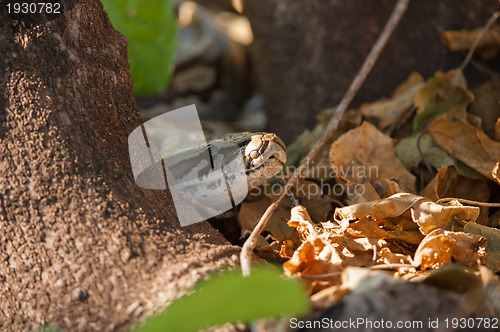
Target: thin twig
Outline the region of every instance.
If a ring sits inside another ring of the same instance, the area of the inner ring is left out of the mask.
[[[271,216],[287,193],[322,147],[332,136],[336,130],[345,111],[381,53],[387,41],[392,34],[408,6],[409,0],[398,0],[383,30],[375,43],[358,73],[352,82],[349,88],[339,104],[335,113],[329,122],[322,137],[314,145],[290,178],[284,187],[282,192],[275,202],[269,206],[253,230],[251,234],[244,244],[240,256],[240,262],[243,275],[246,276],[250,275],[252,254],[259,235],[263,230]]]
[[[300,275],[301,278],[306,279],[327,279],[340,276],[343,273],[340,271],[336,272],[328,273],[325,274],[311,275]]]
[[[386,270],[390,269],[390,270],[402,268],[416,268],[416,267],[410,264],[399,264],[395,263],[397,264],[383,264],[366,267],[367,269],[376,270]],[[340,276],[342,274],[342,270],[337,272],[327,273],[323,274],[311,275],[300,275],[301,278],[306,279],[326,279]]]
[[[471,59],[470,62],[470,64],[476,68],[478,70],[484,73],[489,76],[493,79],[500,79],[500,74],[495,70],[489,67],[483,63],[481,63],[473,59]]]
[[[495,12],[490,18],[484,27],[479,35],[474,41],[466,57],[462,63],[458,68],[461,71],[463,71],[470,61],[473,55],[473,54],[486,33],[487,33],[493,24],[498,18],[500,16],[500,12]]]
[[[405,268],[416,268],[416,267],[410,264],[400,264],[394,263],[396,264],[385,264],[375,265],[368,267],[369,269],[376,270],[394,269]]]
[[[492,203],[476,201],[466,199],[458,198],[443,198],[436,201],[436,203],[440,204],[446,202],[452,201],[455,200],[463,204],[474,205],[474,206],[493,207],[500,207],[500,203]]]
[[[292,191],[288,191],[288,193],[287,194],[292,204],[292,207],[295,207],[299,205],[299,201],[298,200],[295,196]],[[282,178],[281,176],[280,181],[280,182],[283,188],[286,184],[286,182],[283,176]]]

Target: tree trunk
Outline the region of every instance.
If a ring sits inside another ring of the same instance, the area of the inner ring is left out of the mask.
[[[134,183],[128,153],[127,136],[141,121],[132,91],[132,84],[126,48],[127,40],[113,29],[98,0],[62,1],[61,14],[11,15],[2,8],[0,18],[0,330],[25,330],[46,324],[70,331],[79,330],[107,331],[121,328],[138,316],[163,307],[211,271],[236,264],[238,249],[230,245],[206,222],[180,228],[168,191],[142,190]]]

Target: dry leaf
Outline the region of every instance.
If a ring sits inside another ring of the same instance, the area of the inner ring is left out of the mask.
[[[495,140],[500,141],[500,117],[499,117],[496,122],[495,125],[494,132],[494,136]]]
[[[458,174],[454,167],[443,167],[438,170],[438,174],[436,176],[426,187],[420,194],[421,195],[435,201],[442,198],[462,198],[477,201],[488,202],[490,197],[490,191],[489,187],[485,181],[475,180],[467,178]],[[480,207],[480,213],[476,222],[480,224],[487,225],[488,223],[488,207]]]
[[[398,253],[394,253],[388,248],[386,247],[379,249],[377,263],[380,264],[411,264],[412,260],[410,256]]]
[[[495,139],[495,124],[500,114],[500,79],[494,79],[484,83],[473,89],[475,100],[470,106],[470,113],[479,116],[481,120],[481,124],[486,134],[492,139],[500,140],[500,137]]]
[[[356,183],[356,184],[348,182],[343,181],[341,182],[346,190],[346,194],[347,196],[346,201],[348,205],[356,204],[373,201],[381,198],[370,182],[366,181],[362,183]]]
[[[451,51],[467,52],[478,38],[484,29],[483,27],[472,30],[458,30],[442,31],[441,36],[442,41]],[[475,52],[485,59],[490,59],[496,56],[500,50],[500,25],[497,24],[492,26],[489,31],[486,32],[479,42]]]
[[[428,131],[438,145],[442,147],[447,152],[481,174],[499,183],[493,172],[496,164],[500,159],[500,143],[492,140],[482,131],[468,124],[449,121],[445,119],[436,119],[430,125]]]
[[[371,237],[363,237],[363,235],[356,234],[352,235],[346,231],[350,224],[340,225],[330,222],[321,223],[321,232],[327,236],[327,241],[333,245],[342,259],[342,266],[369,266],[373,264],[374,248],[381,248],[389,246],[388,242],[383,239]]]
[[[416,229],[408,229],[400,231],[388,231],[380,227],[378,223],[370,219],[364,218],[354,223],[350,223],[350,227],[346,229],[345,236],[358,237],[363,237],[379,239],[396,239],[411,244],[418,244],[422,241],[423,237],[421,233]]]
[[[423,77],[417,73],[412,73],[407,79],[407,80],[397,87],[390,99],[386,99],[384,98],[374,102],[362,104],[360,110],[363,116],[371,122],[376,124],[378,128],[386,133],[390,133],[394,127],[398,125],[407,113],[411,112],[411,109],[416,92],[423,84]]]
[[[361,126],[351,130],[341,136],[331,145],[330,154],[330,160],[333,169],[339,178],[355,184],[362,184],[366,179],[373,185],[377,182],[384,183],[386,179],[395,178],[403,189],[411,192],[415,192],[415,176],[410,173],[397,158],[395,154],[392,139],[381,132],[368,122],[364,122]]]
[[[329,181],[322,179],[307,177],[301,177],[296,182],[296,183],[292,189],[293,194],[303,206],[305,206],[310,213],[313,220],[322,221],[329,219],[333,210],[332,204],[336,199],[336,193],[339,189],[334,186],[338,186],[333,179]],[[326,170],[322,172],[318,166],[314,171],[309,172],[309,176],[325,177]],[[326,174],[330,176],[334,174]]]
[[[281,249],[281,245],[279,241],[274,241],[270,243],[266,242],[261,244],[261,245],[256,246],[257,254],[259,257],[269,261],[282,263],[283,262],[285,258],[284,257],[280,255]]]
[[[272,202],[271,197],[263,197],[265,198],[250,202],[246,201],[242,202],[240,210],[238,214],[238,219],[242,230],[252,230],[260,219],[267,208]],[[286,203],[282,203],[278,207],[277,211],[272,215],[265,229],[265,230],[270,232],[273,237],[277,240],[282,241],[295,230],[287,225],[286,221],[282,220],[282,217],[288,216],[289,212],[289,207],[286,206]]]
[[[459,174],[472,179],[483,179],[482,175],[472,169],[455,158],[451,156],[434,142],[430,135],[424,134],[420,139],[419,147],[424,157],[429,164],[438,170],[440,167],[454,166]],[[417,147],[418,136],[415,135],[401,139],[396,146],[395,150],[399,160],[409,169],[413,170],[420,165],[422,166],[422,157]]]
[[[476,271],[472,268],[457,264],[451,264],[442,267],[433,272],[423,281],[425,284],[432,285],[446,291],[453,291],[459,293],[465,293],[482,288],[482,283],[480,277],[475,273]]]
[[[318,236],[311,218],[306,208],[301,205],[291,208],[291,216],[288,222],[289,227],[295,227],[299,233],[305,238],[303,239],[314,241]]]
[[[304,241],[297,250],[293,253],[292,258],[283,264],[283,268],[286,274],[290,276],[300,273],[312,287],[315,280],[319,280],[328,282],[324,286],[328,284],[332,285],[338,283],[340,279],[340,275],[336,275],[325,277],[320,276],[322,275],[342,271],[342,259],[332,245],[326,241],[326,237],[316,231],[315,227],[306,209],[302,206],[292,207],[289,225],[297,228],[297,231],[303,236]],[[307,278],[319,276],[317,279]]]
[[[485,249],[487,242],[486,238],[476,234],[468,234],[461,232],[453,232],[440,229],[435,229],[424,238],[415,252],[414,261],[414,266],[420,266],[421,269],[433,268],[437,268],[446,264],[450,264],[453,262],[466,265],[472,265],[476,263],[478,259],[483,259],[486,255]]]
[[[463,308],[468,312],[473,312],[484,303],[485,298],[484,289],[481,279],[476,273],[475,269],[458,264],[451,264],[440,267],[438,270],[432,272],[427,278],[423,280],[423,283],[436,287],[443,291],[463,294],[460,299]]]
[[[439,71],[435,73],[434,77],[430,78],[423,87],[418,90],[415,97],[415,105],[417,108],[417,114],[414,120],[414,133],[418,133],[426,127],[430,120],[439,116],[443,116],[448,119],[466,122],[467,117],[466,112],[467,105],[471,103],[474,99],[473,94],[467,89],[467,85],[464,77],[461,71],[457,70],[452,70],[446,73]]]
[[[292,257],[294,250],[294,244],[292,240],[284,240],[279,253],[280,257],[286,258],[289,259]]]
[[[477,220],[479,213],[479,207],[464,206],[456,201],[453,201],[449,203],[456,204],[456,206],[445,206],[431,202],[422,202],[412,208],[412,218],[420,227],[423,234],[428,234],[437,228],[445,229],[454,222],[459,222],[464,223]]]
[[[306,241],[295,251],[291,259],[283,264],[283,270],[287,276],[292,276],[299,273],[305,282],[309,284],[310,288],[314,287],[316,281],[324,281],[322,289],[330,285],[337,285],[340,281],[340,274],[336,274],[342,270],[341,259],[333,247],[325,243],[323,239],[319,238],[315,242]]]
[[[386,273],[381,271],[371,270],[366,268],[354,267],[348,267],[342,271],[342,287],[350,290],[355,293],[360,293],[380,288],[382,286],[388,286],[394,284],[399,284],[403,282],[392,277]]]
[[[492,174],[493,179],[497,182],[500,183],[500,162],[497,162],[494,167],[491,174]]]
[[[322,314],[314,316],[314,322],[354,322],[363,317],[366,324],[353,328],[324,329],[320,331],[429,331],[444,331],[443,319],[448,318],[451,323],[451,318],[470,317],[470,312],[466,312],[461,306],[460,300],[456,294],[443,293],[435,287],[415,282],[404,282],[400,280],[389,280],[390,276],[378,270],[378,275],[366,278],[349,293],[344,296],[340,302]],[[400,321],[423,324],[418,327],[414,325],[406,329],[400,328],[387,328],[387,324],[379,329],[374,328],[378,322],[397,322]],[[441,329],[429,327],[429,323],[438,321]],[[364,274],[359,271],[351,271],[354,277]],[[484,314],[476,317],[486,317]],[[316,330],[312,328],[308,331]]]
[[[336,208],[334,217],[336,221],[341,221],[342,219],[353,220],[369,217],[373,219],[385,219],[399,216],[418,202],[425,199],[424,197],[406,193],[397,194],[387,198],[372,202],[362,203],[341,208]]]
[[[468,223],[464,228],[464,232],[469,233],[477,234],[482,236],[488,240],[488,246],[486,249],[487,256],[484,264],[495,272],[500,272],[500,230],[494,228],[481,225],[474,223]]]
[[[348,289],[340,286],[332,286],[319,291],[310,297],[310,300],[315,310],[325,310],[342,299],[344,295],[348,292]]]
[[[404,192],[401,187],[400,187],[398,182],[393,179],[386,179],[386,181],[385,192],[383,193],[382,194],[384,198],[386,198],[396,194],[402,193]]]
[[[335,220],[339,221],[344,220],[355,220],[369,217],[376,220],[387,220],[395,218],[401,215],[407,210],[411,210],[411,219],[419,226],[420,230],[423,234],[427,234],[435,228],[445,228],[454,222],[459,221],[463,223],[476,220],[479,214],[479,207],[462,206],[460,203],[454,202],[455,206],[446,206],[432,202],[421,196],[403,193],[394,195],[390,197],[376,201],[358,204],[336,209],[334,216]]]
[[[485,292],[490,304],[490,308],[492,311],[495,317],[500,316],[500,281],[498,276],[497,276],[490,270],[487,267],[480,265],[479,270],[481,278],[486,290]]]

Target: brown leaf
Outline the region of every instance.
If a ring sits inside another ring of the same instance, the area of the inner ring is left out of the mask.
[[[358,237],[364,236],[363,237],[379,239],[397,239],[410,244],[418,244],[422,241],[423,237],[419,231],[415,229],[412,229],[400,231],[388,231],[382,228],[373,220],[364,218],[356,222],[350,224],[350,227],[346,229],[345,236]]]
[[[318,234],[315,229],[310,216],[308,212],[305,207],[299,205],[291,209],[291,216],[288,222],[289,227],[295,227],[299,233],[303,236],[303,238],[310,241],[314,241],[318,236]]]
[[[384,198],[386,198],[396,194],[402,193],[404,192],[399,185],[399,183],[393,179],[386,179],[386,182],[385,191],[383,194]]]
[[[475,269],[459,264],[450,264],[441,267],[431,273],[428,277],[423,280],[423,283],[434,286],[435,287],[446,292],[452,292],[455,294],[463,294],[460,300],[461,306],[464,309],[468,312],[473,312],[484,303],[485,297],[485,291],[481,279],[476,273]]]
[[[403,138],[398,143],[395,148],[395,150],[399,160],[409,169],[417,171],[419,166],[424,167],[423,158],[432,166],[437,169],[449,166],[453,166],[459,174],[472,179],[483,179],[483,176],[474,170],[450,155],[435,143],[431,136],[427,134],[425,134],[420,137],[415,135]]]
[[[314,242],[306,241],[295,251],[291,259],[282,264],[286,275],[291,276],[298,273],[308,281],[311,283],[314,279],[306,277],[319,277],[317,278],[319,279],[330,282],[332,286],[340,281],[340,275],[332,275],[327,277],[321,276],[327,274],[331,274],[342,270],[341,260],[334,248],[326,243],[321,238],[317,238]]]
[[[389,287],[394,284],[401,284],[402,282],[394,278],[388,274],[381,271],[378,271],[365,268],[355,267],[348,267],[342,271],[342,287],[346,288],[350,290],[355,293],[360,293],[371,290],[379,288],[383,285],[385,287]]]
[[[425,198],[417,195],[403,193],[394,195],[388,198],[376,201],[358,204],[336,209],[334,216],[335,220],[339,221],[344,220],[354,220],[367,218],[389,220],[400,216],[407,210],[411,210],[411,218],[419,227],[422,234],[427,234],[436,228],[445,228],[453,222],[459,221],[464,222],[475,221],[479,214],[479,207],[462,206],[459,202],[454,202],[452,206],[446,206],[432,202]],[[413,235],[406,240],[414,239]],[[397,221],[400,219],[396,219],[392,221]]]
[[[471,179],[458,174],[454,167],[449,166],[440,168],[436,176],[426,187],[420,194],[421,195],[435,201],[441,198],[462,198],[477,201],[488,202],[490,197],[490,190],[488,184],[484,181]],[[476,222],[480,224],[487,225],[488,223],[488,207],[480,207],[480,213]]]
[[[345,288],[340,286],[332,286],[319,291],[310,297],[311,302],[315,310],[322,311],[327,309],[334,304],[341,300],[348,291],[349,290]]]
[[[476,234],[468,234],[461,232],[453,232],[440,229],[435,229],[424,238],[415,252],[414,261],[414,266],[419,266],[423,269],[432,268],[437,268],[441,266],[455,262],[460,264],[471,265],[475,264],[478,259],[482,259],[486,256],[485,249],[487,241],[484,237]]]
[[[474,223],[468,223],[464,228],[464,232],[469,233],[477,234],[485,237],[488,241],[488,246],[486,249],[487,256],[484,264],[495,272],[500,272],[500,230],[495,228],[485,226]]]
[[[339,184],[343,184],[344,188],[346,188],[346,194],[347,196],[346,201],[348,205],[356,204],[373,201],[381,198],[370,182],[366,181],[362,183],[355,183],[343,181],[339,181]]]
[[[367,122],[365,122],[360,126],[351,130],[341,136],[331,145],[330,154],[330,160],[333,169],[341,179],[357,184],[363,183],[366,179],[373,185],[377,182],[384,183],[386,179],[395,178],[403,189],[411,192],[415,192],[415,176],[408,171],[397,158],[394,151],[394,147],[392,139]]]
[[[484,28],[483,27],[472,30],[458,30],[442,31],[441,36],[442,41],[450,50],[454,51],[465,52],[469,50],[482,32]],[[480,56],[486,59],[490,59],[496,56],[500,50],[500,25],[497,24],[491,27],[480,40],[478,45],[476,51]]]
[[[497,162],[494,167],[492,171],[492,176],[493,178],[496,182],[500,183],[500,162]]]
[[[312,277],[341,271],[342,267],[342,259],[332,245],[332,244],[326,241],[327,237],[316,230],[306,209],[302,206],[296,206],[291,211],[291,217],[288,223],[291,226],[296,227],[297,231],[303,236],[304,241],[293,254],[291,259],[283,264],[283,269],[287,275],[291,275],[299,273],[304,277]],[[330,277],[318,278],[324,281],[328,281],[332,284],[339,282],[340,275]],[[314,279],[307,279],[311,286]]]
[[[377,263],[380,264],[411,264],[411,257],[408,255],[406,255],[398,253],[393,253],[389,248],[385,247],[384,247],[379,250],[378,255]]]
[[[239,222],[243,230],[252,230],[267,208],[272,202],[272,197],[265,197],[255,201],[246,201],[242,202],[238,217]],[[281,241],[291,234],[295,230],[287,225],[286,221],[282,220],[282,216],[289,216],[289,208],[283,203],[278,206],[278,210],[274,213],[266,226],[265,230],[269,231],[274,238]]]
[[[337,190],[334,186],[336,185],[334,181],[327,181],[321,177],[321,179],[306,177],[298,179],[295,185],[292,189],[292,191],[301,204],[307,208],[310,213],[313,220],[320,221],[327,220],[331,214],[332,209],[332,203],[336,198],[335,190]],[[326,177],[326,175],[334,176],[324,171],[323,172],[321,167],[315,167],[306,175],[309,176]]]
[[[454,206],[446,206],[431,202],[422,202],[412,208],[412,218],[419,226],[423,234],[428,234],[437,228],[445,229],[454,222],[459,221],[463,223],[477,220],[479,213],[479,207],[464,206],[456,201],[452,201],[451,204],[457,204]]]
[[[410,113],[416,91],[423,85],[423,77],[414,71],[407,79],[407,80],[397,87],[390,99],[383,98],[374,102],[363,104],[360,109],[363,116],[371,122],[376,124],[379,129],[389,134],[395,126],[399,124],[402,119],[409,113]]]
[[[484,129],[485,133],[492,139],[500,140],[500,137],[495,139],[495,124],[500,114],[500,79],[494,79],[484,83],[473,89],[473,91],[475,98],[474,102],[470,106],[470,113],[478,116],[481,120],[481,125]]]
[[[500,141],[500,117],[499,117],[496,122],[495,124],[494,133],[495,140]]]
[[[500,160],[500,143],[492,140],[482,131],[468,124],[454,122],[443,119],[436,119],[430,125],[428,131],[438,145],[442,147],[445,151],[485,176],[500,183],[493,174],[496,163]]]
[[[293,241],[289,240],[284,240],[281,246],[281,248],[279,254],[281,257],[289,259],[292,257],[294,250],[294,245]]]
[[[485,286],[486,290],[486,295],[493,310],[494,316],[500,316],[500,281],[499,277],[494,274],[491,270],[484,266],[479,266],[479,270],[482,282]]]
[[[385,219],[399,216],[418,202],[426,199],[420,196],[406,193],[400,193],[387,198],[371,202],[357,204],[336,209],[334,217],[338,222],[343,219],[354,220],[369,217],[373,219]]]

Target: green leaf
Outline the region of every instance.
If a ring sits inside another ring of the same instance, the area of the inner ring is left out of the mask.
[[[421,137],[420,144],[420,150],[430,165],[437,169],[453,165],[459,174],[468,178],[475,179],[484,179],[484,177],[473,169],[451,156],[445,151],[437,145],[435,143],[430,135],[426,134]],[[414,135],[401,139],[395,147],[395,151],[398,158],[405,166],[409,170],[417,166],[423,161],[417,147],[418,135]]]
[[[152,318],[146,325],[138,328],[135,332],[176,331],[197,331],[202,328],[232,322],[247,322],[259,318],[285,316],[296,317],[308,313],[309,303],[301,285],[297,280],[283,278],[282,273],[279,269],[263,268],[252,269],[251,275],[244,278],[239,270],[227,272],[213,277],[197,286],[195,292],[190,295],[182,297],[169,306],[164,313]]]
[[[101,0],[113,26],[129,40],[128,51],[132,76],[134,84],[134,91],[136,95],[146,95],[159,94],[165,91],[170,77],[170,71],[175,57],[176,24],[170,0]]]
[[[419,89],[415,96],[415,106],[417,106],[417,114],[414,119],[413,125],[414,129],[414,133],[418,133],[425,128],[431,120],[439,116],[444,116],[451,120],[466,121],[466,108],[474,99],[473,94],[467,89],[467,85],[464,77],[461,71],[453,70],[446,73],[439,71],[435,73],[434,77],[430,78],[423,87]]]

